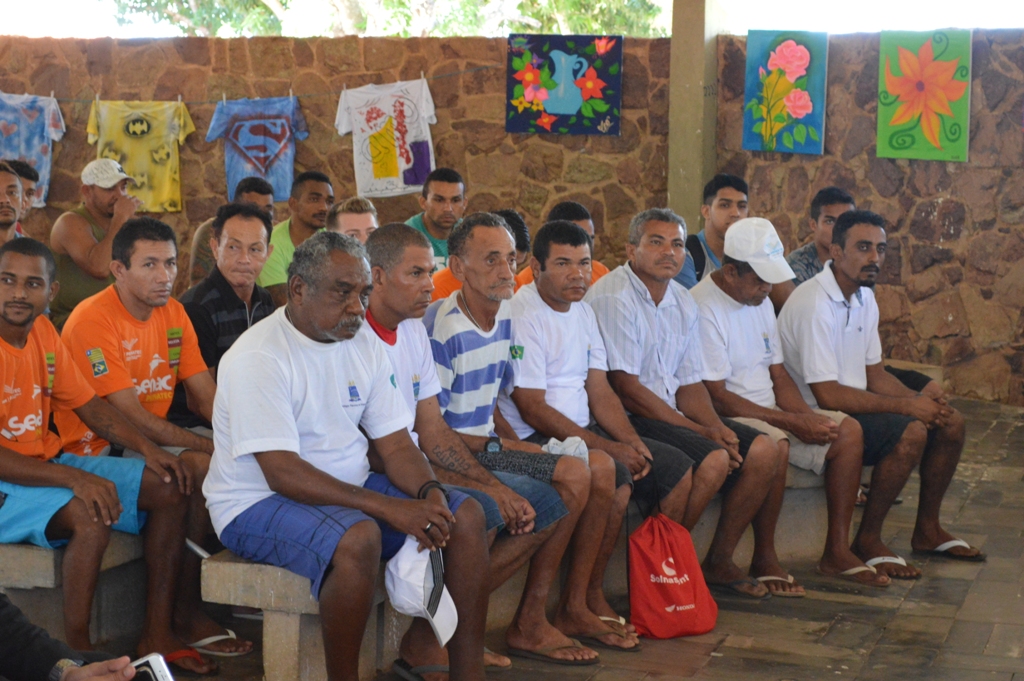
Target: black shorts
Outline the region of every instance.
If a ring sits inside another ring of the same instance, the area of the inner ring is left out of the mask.
[[[694,469],[699,468],[700,464],[711,452],[722,449],[722,445],[688,428],[637,416],[630,416],[630,420],[640,436],[658,441],[682,451],[695,462]],[[723,423],[735,433],[739,440],[739,451],[741,458],[745,459],[754,440],[765,433],[727,418],[722,418]],[[723,486],[723,491],[734,485],[742,467],[742,463],[739,468],[731,470]]]
[[[887,366],[884,366],[885,370],[896,378],[906,387],[916,392],[921,392],[932,380],[929,376],[913,370],[899,369]]]
[[[863,466],[873,466],[877,464],[895,449],[907,427],[917,419],[913,417],[894,413],[864,413],[862,414],[850,414],[862,427],[864,440],[863,461]],[[932,443],[937,430],[928,430],[928,445]]]

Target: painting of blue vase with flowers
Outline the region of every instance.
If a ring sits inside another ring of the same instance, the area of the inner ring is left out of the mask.
[[[506,110],[506,131],[512,133],[607,135],[618,136],[620,132],[622,65],[622,36],[511,34],[508,41],[508,68]]]

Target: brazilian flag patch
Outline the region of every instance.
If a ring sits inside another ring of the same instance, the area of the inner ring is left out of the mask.
[[[524,346],[518,345],[513,345],[510,347],[511,355],[512,360],[522,360],[524,357]]]
[[[108,373],[109,371],[102,349],[98,347],[86,351],[87,357],[90,363],[94,377],[99,377]]]

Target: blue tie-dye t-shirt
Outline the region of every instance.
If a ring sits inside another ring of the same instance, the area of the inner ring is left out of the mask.
[[[291,190],[296,140],[305,140],[309,132],[296,97],[280,97],[264,99],[242,99],[218,102],[206,139],[208,143],[220,137],[225,137],[225,162],[229,199],[234,201],[234,190],[239,181],[247,177],[262,177],[274,187],[274,201],[287,201]]]
[[[61,139],[65,131],[64,121],[55,98],[29,95],[0,94],[0,159],[25,161],[39,173],[34,207],[44,207],[51,170],[52,143]]]

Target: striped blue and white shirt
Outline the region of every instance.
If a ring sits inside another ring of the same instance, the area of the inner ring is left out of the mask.
[[[494,411],[498,395],[504,383],[510,380],[509,366],[511,346],[511,309],[508,301],[502,302],[493,327],[489,332],[483,332],[459,309],[456,292],[447,298],[435,302],[428,309],[424,318],[441,387],[438,397],[443,417],[452,429],[463,434],[487,437],[494,435]]]

